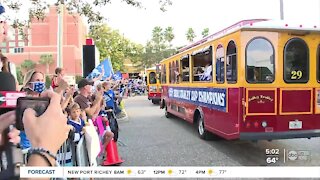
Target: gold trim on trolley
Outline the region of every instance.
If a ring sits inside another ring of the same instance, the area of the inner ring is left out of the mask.
[[[277,115],[277,89],[275,88],[246,88],[246,114],[247,116],[262,115]],[[250,91],[273,91],[274,93],[275,102],[274,105],[274,112],[270,113],[250,113],[248,112],[249,106],[249,101],[248,92]]]

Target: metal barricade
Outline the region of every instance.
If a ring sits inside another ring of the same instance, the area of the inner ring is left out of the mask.
[[[76,147],[76,158],[77,166],[90,166],[89,157],[88,158],[88,153],[86,145],[85,137],[83,136],[82,136]],[[81,180],[90,180],[90,178],[78,178]]]

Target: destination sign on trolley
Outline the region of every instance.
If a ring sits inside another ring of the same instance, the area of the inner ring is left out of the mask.
[[[177,99],[189,102],[197,105],[204,106],[209,107],[207,108],[215,109],[221,111],[226,112],[227,102],[227,100],[226,89],[220,88],[182,88],[170,87],[168,91],[168,94],[169,98]]]

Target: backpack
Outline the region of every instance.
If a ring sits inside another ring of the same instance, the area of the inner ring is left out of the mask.
[[[114,112],[107,112],[112,114],[109,117],[108,115],[108,119],[110,128],[114,135],[114,141],[117,142],[119,135],[119,128],[117,120],[115,115]]]

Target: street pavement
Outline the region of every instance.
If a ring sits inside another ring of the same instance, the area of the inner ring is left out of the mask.
[[[270,142],[268,141],[260,141],[256,142],[235,140],[233,141],[222,140],[216,141],[213,140],[205,141],[198,137],[196,129],[193,125],[178,118],[171,118],[169,119],[164,116],[164,110],[160,109],[158,105],[154,105],[144,96],[138,96],[134,97],[130,97],[124,101],[129,118],[127,120],[119,122],[120,129],[119,138],[119,147],[121,155],[126,161],[123,165],[130,166],[223,166],[236,166],[247,165],[252,166],[263,165],[267,165],[265,153],[266,149],[279,149],[280,153],[277,165],[288,165],[292,166],[297,165],[320,166],[320,138],[306,139],[275,140]],[[311,157],[309,161],[290,161],[286,159],[284,163],[284,150],[306,150],[311,153]]]
[[[120,131],[119,134],[119,152],[121,156],[125,161],[121,166],[266,166],[266,149],[279,149],[280,153],[278,162],[270,165],[276,166],[280,165],[291,166],[320,166],[320,138],[306,139],[274,140],[270,142],[268,141],[260,141],[256,142],[235,140],[231,141],[223,140],[216,141],[212,140],[206,141],[199,138],[195,127],[191,124],[178,118],[171,118],[169,119],[164,116],[164,110],[160,109],[159,105],[155,105],[148,101],[146,96],[130,97],[125,100],[125,105],[129,118],[119,122]],[[307,161],[288,161],[284,162],[284,150],[308,150],[311,154],[311,159]]]

